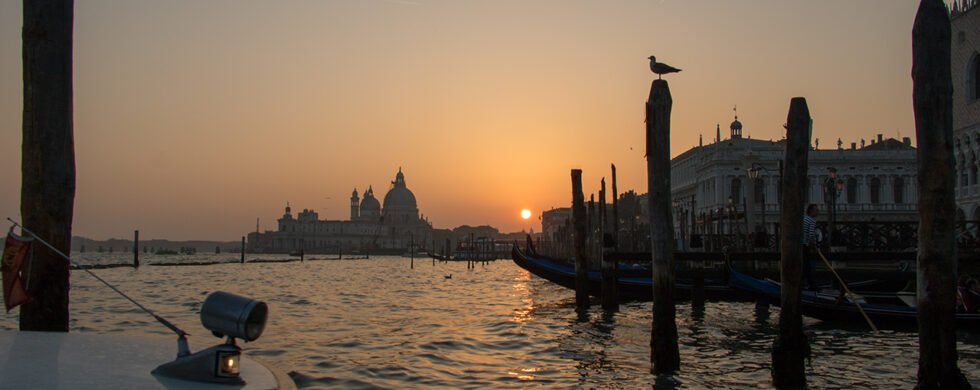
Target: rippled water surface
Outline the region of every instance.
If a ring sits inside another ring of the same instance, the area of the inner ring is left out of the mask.
[[[270,307],[270,321],[262,338],[244,345],[246,353],[277,366],[290,374],[300,388],[514,388],[537,387],[562,388],[770,388],[770,349],[778,319],[778,309],[747,302],[679,303],[677,313],[682,368],[676,375],[658,377],[650,374],[649,348],[652,313],[651,303],[628,303],[612,315],[596,307],[583,317],[574,312],[574,293],[529,274],[507,260],[481,264],[470,270],[465,263],[434,263],[429,259],[411,259],[400,257],[374,257],[364,260],[309,260],[302,262],[236,264],[235,254],[188,257],[147,257],[144,263],[229,261],[225,264],[99,269],[92,271],[191,334],[192,351],[221,342],[202,327],[197,313],[207,293],[222,290],[265,301]],[[814,352],[806,371],[811,388],[913,388],[915,381],[918,350],[916,333],[886,332],[874,335],[859,326],[844,330],[810,319],[804,319]],[[71,276],[71,331],[171,337],[170,331],[85,273],[76,269]],[[959,333],[960,368],[975,386],[980,384],[980,333]],[[83,264],[130,262],[131,254],[77,254]],[[17,309],[0,318],[0,328],[17,329]]]

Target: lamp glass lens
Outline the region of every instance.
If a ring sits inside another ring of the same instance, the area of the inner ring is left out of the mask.
[[[239,375],[239,368],[240,352],[217,352],[217,375],[223,377],[233,377]]]

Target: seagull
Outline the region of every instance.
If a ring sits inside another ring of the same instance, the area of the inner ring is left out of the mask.
[[[652,72],[658,74],[658,79],[662,78],[662,74],[672,73],[681,71],[681,70],[668,65],[664,63],[657,62],[655,56],[649,56],[650,62],[650,68]]]

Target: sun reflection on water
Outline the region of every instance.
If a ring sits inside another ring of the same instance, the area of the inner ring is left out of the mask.
[[[531,289],[528,283],[530,276],[529,272],[522,270],[519,277],[514,278],[515,283],[511,286],[512,292],[510,295],[520,299],[523,305],[513,310],[513,315],[510,319],[511,322],[524,323],[531,321],[535,319],[534,315],[535,307]]]
[[[536,379],[534,373],[538,372],[541,369],[537,368],[522,368],[518,370],[520,372],[509,371],[507,374],[516,378],[523,381],[530,381]]]

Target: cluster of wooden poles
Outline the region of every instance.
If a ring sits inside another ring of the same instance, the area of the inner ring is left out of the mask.
[[[919,282],[918,301],[919,359],[918,388],[971,388],[957,366],[954,314],[956,271],[952,150],[952,88],[950,72],[950,22],[946,7],[941,0],[922,0],[913,28],[913,100],[918,148],[919,206],[920,217],[917,268]],[[805,361],[809,356],[810,347],[803,331],[801,303],[803,260],[802,221],[805,205],[804,190],[812,125],[806,98],[791,98],[786,126],[786,145],[781,182],[782,202],[780,243],[782,287],[778,333],[772,347],[772,384],[779,388],[806,388]],[[653,373],[672,373],[680,368],[674,292],[673,233],[670,211],[670,115],[672,100],[667,81],[659,79],[653,81],[646,105],[646,146],[650,216],[653,282],[653,320],[651,336],[651,360]],[[585,242],[587,219],[582,191],[581,170],[571,170],[577,308],[584,309],[589,306],[587,282],[588,258]],[[602,303],[604,308],[616,308],[614,265],[611,259],[599,255],[603,272]],[[604,204],[604,182],[599,204]]]

